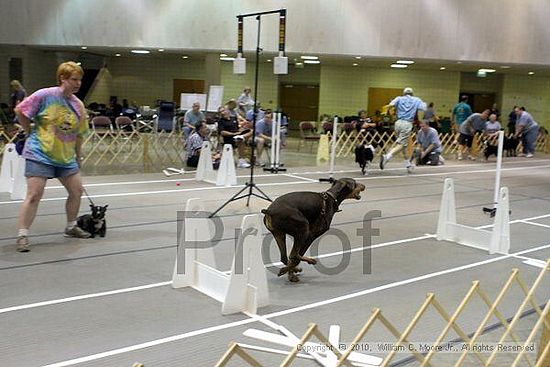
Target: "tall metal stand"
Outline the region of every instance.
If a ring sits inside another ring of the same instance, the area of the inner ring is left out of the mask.
[[[333,122],[333,129],[331,139],[331,146],[329,176],[328,178],[319,178],[320,183],[321,182],[328,182],[332,184],[335,180],[333,176],[334,174],[334,167],[336,151],[336,146],[338,135],[337,130],[337,126],[338,116],[335,116]]]
[[[209,216],[211,218],[227,205],[232,202],[245,198],[247,199],[246,206],[249,206],[251,196],[255,196],[259,198],[270,202],[272,201],[254,182],[255,153],[256,143],[256,126],[257,112],[258,90],[259,62],[259,56],[261,51],[260,44],[261,20],[261,16],[267,14],[280,13],[281,9],[276,11],[272,11],[242,15],[236,17],[241,21],[246,17],[255,16],[258,22],[257,29],[257,40],[255,62],[254,102],[253,113],[253,122],[251,150],[251,157],[250,178],[243,188],[229,199]],[[259,194],[254,192],[254,190],[258,190]]]

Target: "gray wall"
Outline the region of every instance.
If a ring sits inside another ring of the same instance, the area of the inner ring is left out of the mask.
[[[126,47],[136,46],[186,49],[231,50],[236,48],[236,15],[250,12],[272,10],[284,7],[288,9],[287,51],[393,57],[402,56],[421,58],[534,64],[548,64],[550,59],[550,31],[546,21],[550,18],[550,1],[546,0],[280,0],[59,0],[0,0],[2,19],[0,23],[0,44],[59,45],[76,45]],[[276,14],[263,18],[262,45],[266,51],[277,51],[278,20]],[[252,51],[255,46],[256,22],[250,17],[245,23],[245,48]]]

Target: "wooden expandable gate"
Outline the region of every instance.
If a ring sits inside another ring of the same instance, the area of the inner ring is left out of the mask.
[[[84,158],[81,165],[86,172],[87,168],[91,170],[108,169],[114,171],[121,169],[125,172],[132,168],[136,171],[158,171],[168,166],[180,167],[184,156],[184,146],[183,133],[178,131],[167,132],[163,131],[155,133],[145,133],[134,130],[130,131],[96,131],[92,130],[83,143],[82,151]],[[15,137],[0,131],[0,158],[3,154],[5,145],[15,140]]]
[[[541,287],[542,283],[547,280],[550,269],[550,258],[529,288],[517,269],[513,270],[494,300],[491,300],[479,281],[474,281],[457,307],[452,313],[448,313],[433,293],[429,294],[408,325],[401,331],[376,307],[370,317],[346,349],[339,349],[339,345],[332,345],[327,337],[323,335],[316,324],[310,324],[298,343],[286,354],[280,366],[285,367],[290,366],[297,357],[301,347],[314,336],[339,358],[334,366],[354,366],[348,359],[353,350],[357,350],[361,342],[377,321],[396,338],[390,352],[386,354],[380,366],[387,367],[399,352],[408,352],[417,360],[420,366],[437,366],[438,362],[434,360],[441,351],[449,352],[448,348],[442,348],[451,329],[460,337],[460,342],[452,341],[458,345],[453,353],[447,354],[445,366],[508,366],[512,367],[525,365],[537,367],[550,367],[550,297],[548,297],[548,283]],[[432,308],[444,321],[445,325],[433,342],[425,343],[421,351],[417,344],[409,342],[412,333],[418,326],[421,319]],[[473,335],[469,334],[459,325],[458,320],[468,305],[480,301],[488,309]],[[226,352],[218,362],[215,367],[225,367],[233,356],[237,355],[250,366],[263,367],[247,350],[247,345],[232,342]],[[488,323],[494,316],[498,319],[504,331],[497,342],[491,343],[492,348],[480,348],[478,344],[483,342],[480,338],[486,329]],[[524,295],[519,301],[516,296],[507,297],[510,303],[522,301],[511,319],[506,319],[499,309],[503,305],[510,290],[516,284]],[[518,322],[528,306],[534,310],[538,319],[526,337],[518,328]],[[542,310],[535,298],[535,292],[540,288],[546,296],[545,305]],[[542,331],[537,354],[534,350],[535,338],[542,328]],[[508,361],[503,361],[501,357],[506,351],[513,349],[514,354],[507,354]],[[448,362],[449,355],[453,358],[452,362]]]
[[[182,131],[147,133],[136,130],[128,131],[100,131],[92,130],[85,140],[83,147],[84,159],[82,163],[84,170],[109,169],[113,171],[123,167],[125,172],[132,168],[137,171],[157,171],[168,166],[181,166],[185,154],[183,135]],[[338,136],[336,152],[336,157],[347,157],[353,155],[355,146],[359,144],[376,144],[378,154],[385,150],[387,151],[395,139],[394,131],[374,132],[368,134],[352,132],[344,132]],[[444,155],[457,153],[456,134],[440,134]],[[536,150],[550,153],[550,146],[546,135],[539,135],[536,145]],[[15,136],[8,135],[4,131],[0,131],[0,158],[2,157],[5,145],[15,140]],[[477,135],[473,143],[473,152],[477,153],[480,146],[480,135]],[[414,133],[409,140],[409,151],[413,150]],[[520,143],[518,151],[522,148]]]
[[[357,145],[371,144],[377,148],[378,154],[389,149],[396,138],[395,132],[391,131],[358,133],[353,130],[348,132],[343,132],[338,136],[337,140],[336,157],[347,157],[354,154],[354,150]],[[442,155],[449,155],[458,153],[458,145],[456,141],[459,134],[449,133],[444,134],[442,132],[439,136],[443,149]],[[550,153],[550,144],[548,144],[548,136],[539,133],[536,143],[536,151]],[[472,154],[477,155],[482,148],[482,134],[476,134],[473,140],[472,147]],[[409,155],[412,151],[415,140],[415,133],[413,133],[409,140]],[[521,140],[516,148],[519,153],[522,149]]]

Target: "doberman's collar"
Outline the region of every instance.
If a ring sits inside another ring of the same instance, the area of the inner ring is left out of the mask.
[[[336,205],[337,211],[338,213],[338,205],[339,205],[337,200],[333,193],[329,191],[326,191],[321,193],[322,199],[323,197],[323,202],[321,210],[321,215],[324,215],[326,212],[327,200],[332,199]]]

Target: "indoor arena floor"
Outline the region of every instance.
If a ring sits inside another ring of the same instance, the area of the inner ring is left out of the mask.
[[[0,358],[2,366],[18,367],[45,366],[82,366],[129,367],[136,361],[148,367],[189,366],[212,366],[220,359],[232,341],[278,349],[290,348],[245,337],[242,332],[250,328],[274,332],[258,319],[241,313],[222,317],[220,303],[191,288],[173,289],[170,284],[176,255],[176,212],[184,209],[187,198],[201,198],[207,210],[213,211],[239,190],[249,178],[247,170],[238,170],[239,186],[226,188],[195,180],[192,174],[168,177],[158,174],[96,176],[84,177],[85,187],[97,205],[109,205],[107,215],[108,229],[106,238],[72,239],[63,237],[65,192],[57,181],[50,181],[31,231],[31,252],[24,254],[15,252],[16,221],[20,202],[11,202],[7,193],[0,194]],[[272,245],[267,271],[270,305],[257,310],[261,317],[284,326],[299,337],[313,321],[326,336],[330,325],[341,325],[341,342],[350,343],[376,307],[400,331],[404,330],[431,291],[451,315],[475,279],[493,300],[514,268],[518,268],[523,279],[530,286],[542,269],[523,262],[530,259],[545,260],[550,258],[550,158],[542,155],[532,159],[510,158],[503,161],[502,185],[510,188],[511,246],[509,255],[496,254],[435,239],[444,178],[454,178],[458,222],[473,227],[489,226],[493,220],[481,210],[492,205],[496,163],[448,161],[443,167],[416,167],[414,174],[407,174],[399,162],[391,162],[386,170],[373,169],[364,177],[352,161],[338,163],[333,177],[351,177],[366,185],[361,200],[346,200],[331,225],[347,235],[352,249],[351,253],[333,236],[324,236],[318,247],[322,266],[338,271],[322,271],[304,264],[300,283],[290,283],[285,276],[277,277],[278,250]],[[255,184],[272,199],[290,191],[325,191],[329,184],[317,182],[320,177],[328,177],[326,166],[288,166],[288,172],[273,174],[256,171]],[[230,270],[235,232],[245,214],[257,213],[269,203],[253,197],[248,208],[244,199],[231,203],[218,213],[224,228],[222,241],[214,247],[218,269]],[[432,308],[422,318],[408,340],[432,343],[446,324]],[[477,297],[467,307],[457,322],[466,333],[473,333],[486,313],[487,307]],[[381,211],[372,226],[379,229],[379,235],[372,237],[372,251],[363,251],[363,239],[357,233],[369,211]],[[511,290],[499,309],[506,318],[512,317],[524,296],[517,284]],[[372,343],[392,343],[396,338],[377,323],[365,338]],[[251,350],[252,355],[266,366],[277,366],[285,357]],[[548,275],[536,293],[538,304],[547,302],[550,292]],[[396,365],[417,365],[406,352],[396,355]],[[527,333],[537,319],[525,316],[517,327]],[[294,366],[315,366],[315,362],[298,358]],[[498,340],[503,329],[496,328],[485,337]],[[444,366],[453,356],[443,355],[433,365]],[[229,366],[243,366],[242,361],[236,356]],[[87,212],[87,199],[83,197],[81,212]],[[452,330],[445,340],[458,337]]]

